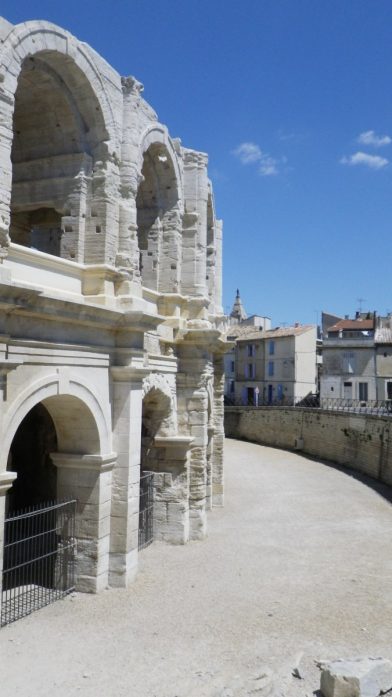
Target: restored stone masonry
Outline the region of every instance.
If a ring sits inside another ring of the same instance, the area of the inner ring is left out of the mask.
[[[138,563],[139,485],[141,472],[153,472],[155,538],[179,544],[206,536],[208,509],[223,502],[223,360],[226,344],[218,329],[222,319],[221,289],[222,223],[216,219],[213,193],[207,170],[207,154],[184,148],[179,139],[173,139],[142,95],[143,87],[134,77],[121,77],[94,50],[61,28],[44,21],[31,21],[15,26],[0,18],[0,433],[0,549],[6,512],[66,495],[77,499],[77,589],[95,591],[110,586],[124,587],[134,578]]]

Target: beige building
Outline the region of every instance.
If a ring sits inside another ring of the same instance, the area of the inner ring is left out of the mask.
[[[236,345],[236,363],[235,400],[244,404],[271,403],[280,403],[296,401],[308,395],[316,393],[317,383],[316,352],[316,327],[312,325],[296,325],[291,327],[272,329],[267,331],[261,330],[251,332],[245,337],[238,338]]]
[[[324,333],[323,346],[323,365],[320,388],[320,399],[335,399],[355,400],[365,403],[392,399],[392,316],[378,317],[375,312],[357,313],[354,319],[345,318],[333,323]]]
[[[386,317],[377,317],[375,313],[357,313],[355,319],[342,319],[335,323],[327,329],[323,341],[323,366],[321,380],[320,396],[322,400],[334,398],[349,400],[356,400],[365,403],[392,399],[392,320],[390,315]]]
[[[365,401],[377,399],[375,352],[375,317],[369,314],[368,316],[340,320],[329,327],[323,338],[323,366],[320,384],[320,396],[321,400],[328,398],[351,399]]]
[[[0,560],[2,556],[4,516],[20,508],[63,497],[76,498],[76,588],[88,591],[129,584],[138,567],[138,534],[143,523],[139,509],[141,472],[153,472],[155,537],[161,540],[180,544],[206,536],[208,509],[223,502],[223,337],[216,328],[222,316],[221,289],[222,223],[216,218],[212,186],[207,175],[207,154],[186,148],[170,134],[142,95],[143,87],[134,77],[122,77],[93,50],[60,27],[43,21],[31,21],[15,26],[0,18],[0,351],[1,355]]]
[[[375,360],[376,366],[376,392],[378,400],[392,400],[392,318],[389,314],[389,316],[378,321],[375,333],[375,350],[376,356]]]

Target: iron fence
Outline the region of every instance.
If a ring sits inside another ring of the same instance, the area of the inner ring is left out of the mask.
[[[154,535],[153,514],[153,505],[154,499],[153,484],[154,472],[143,472],[140,478],[139,519],[138,549],[142,550],[153,542]]]
[[[355,413],[369,414],[381,416],[392,416],[392,400],[359,400],[339,398],[321,398],[316,394],[311,394],[307,396],[299,398],[284,398],[271,400],[254,398],[234,399],[225,397],[225,406],[245,406],[278,408],[302,408],[341,411]]]
[[[8,624],[63,597],[74,589],[75,563],[75,522],[76,500],[46,503],[13,513],[6,517],[4,527],[4,548],[1,607],[1,626]]]

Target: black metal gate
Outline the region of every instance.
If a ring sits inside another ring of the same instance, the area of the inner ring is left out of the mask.
[[[74,589],[75,553],[75,522],[76,500],[41,504],[26,510],[13,513],[5,519],[4,532],[4,551],[2,585],[1,626],[8,624],[63,597]]]
[[[139,518],[139,523],[138,546],[139,550],[143,549],[153,542],[154,531],[153,530],[153,482],[154,472],[143,472],[140,478]]]

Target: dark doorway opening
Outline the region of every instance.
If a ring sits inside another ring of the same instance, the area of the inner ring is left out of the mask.
[[[56,499],[57,491],[57,471],[50,458],[50,453],[57,450],[57,438],[54,423],[47,409],[41,404],[37,404],[26,416],[21,423],[12,442],[8,459],[7,469],[17,473],[17,478],[7,496],[7,513],[11,513],[25,508]]]

